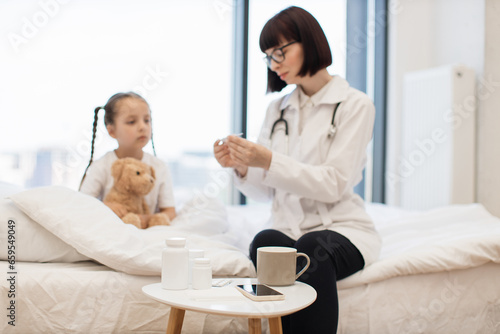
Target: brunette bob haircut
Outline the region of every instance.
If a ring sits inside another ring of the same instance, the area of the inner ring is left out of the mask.
[[[322,69],[327,67],[332,64],[332,54],[326,37],[321,27],[317,21],[310,13],[299,7],[292,6],[283,10],[270,19],[264,26],[260,36],[260,48],[262,52],[271,48],[276,47],[285,42],[297,41],[302,44],[304,59],[302,67],[298,75],[300,76],[313,75]],[[268,69],[268,82],[267,91],[268,93],[281,91],[287,84],[279,78],[277,74]]]

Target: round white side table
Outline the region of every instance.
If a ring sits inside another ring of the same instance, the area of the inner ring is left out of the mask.
[[[292,286],[272,287],[285,295],[285,299],[280,301],[270,301],[256,302],[242,295],[234,286],[238,284],[255,284],[257,279],[241,278],[231,278],[231,284],[222,288],[214,287],[207,290],[163,290],[160,283],[150,284],[142,288],[143,293],[156,301],[169,305],[171,309],[166,334],[180,334],[186,310],[205,313],[248,318],[249,334],[261,334],[261,319],[267,317],[271,334],[282,334],[281,317],[298,311],[312,304],[316,298],[316,291],[310,286],[301,282],[297,282]]]

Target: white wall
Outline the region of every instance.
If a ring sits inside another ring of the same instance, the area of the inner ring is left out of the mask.
[[[490,212],[500,217],[500,98],[500,1],[496,0],[485,0],[485,38],[484,77],[485,82],[478,90],[477,95],[479,100],[478,121],[478,140],[477,144],[478,154],[477,168],[478,172],[477,179],[478,186],[476,192],[478,201],[486,206]]]
[[[500,202],[500,139],[499,127],[500,85],[495,84],[500,81],[499,65],[500,67],[499,43],[500,39],[499,8],[500,1],[496,0],[392,0],[389,7],[388,96],[388,148],[387,167],[388,173],[397,174],[400,158],[400,134],[403,77],[408,72],[455,63],[461,63],[474,69],[478,83],[478,132],[477,142],[470,145],[477,145],[477,184],[476,199],[485,205],[493,213],[500,216],[500,205],[493,205]],[[399,205],[399,183],[393,178],[387,178],[386,200],[388,204]]]

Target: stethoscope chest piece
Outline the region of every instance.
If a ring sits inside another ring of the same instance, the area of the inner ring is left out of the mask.
[[[337,132],[337,127],[333,124],[331,124],[328,133],[327,137],[330,139],[333,139],[335,136]]]

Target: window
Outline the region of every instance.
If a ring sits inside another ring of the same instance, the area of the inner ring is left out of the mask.
[[[233,12],[231,7],[224,2],[203,0],[181,1],[88,1],[70,2],[59,0],[5,1],[0,3],[1,54],[0,71],[0,108],[3,118],[0,127],[0,180],[28,187],[48,185],[64,185],[76,190],[90,156],[91,135],[94,108],[105,104],[108,98],[116,92],[133,90],[144,96],[152,109],[153,135],[157,156],[169,164],[174,182],[176,199],[180,202],[198,192],[216,196],[227,202],[229,178],[223,174],[212,154],[212,142],[230,132],[231,70]],[[94,159],[115,148],[116,144],[105,131],[102,111],[99,120]],[[145,150],[152,153],[150,143]]]
[[[268,105],[272,100],[294,89],[288,86],[282,93],[266,94],[266,69],[258,43],[260,32],[266,21],[279,11],[291,5],[303,7],[315,16],[324,30],[333,53],[333,64],[328,71],[350,79],[354,72],[365,72],[359,64],[351,61],[351,72],[346,61],[349,47],[358,47],[359,34],[371,36],[365,30],[369,18],[365,15],[368,3],[374,5],[375,13],[386,12],[384,1],[348,2],[344,0],[303,0],[291,2],[282,0],[199,0],[185,1],[137,0],[107,1],[26,0],[0,2],[0,53],[3,57],[0,63],[0,107],[3,117],[0,127],[0,180],[27,187],[62,184],[76,190],[89,159],[94,107],[101,106],[116,92],[133,90],[143,95],[149,103],[152,111],[154,141],[158,157],[167,162],[171,168],[177,201],[181,203],[197,193],[219,198],[226,203],[233,201],[229,173],[218,165],[212,155],[212,145],[215,139],[233,132],[235,119],[242,118],[234,103],[244,91],[243,105],[247,116],[243,121],[249,140],[257,138]],[[381,43],[375,42],[375,79],[374,98],[378,111],[384,109],[385,79],[385,31],[374,33]],[[375,133],[375,163],[374,190],[381,189],[376,197],[383,200],[384,145],[383,132],[384,117],[379,118]],[[248,16],[248,35],[243,31],[248,40],[248,65],[235,65],[233,56],[241,58],[241,34],[234,38],[233,33],[240,19],[235,10],[243,4],[245,8],[243,17]],[[94,159],[115,148],[117,144],[107,135],[100,113]],[[235,92],[233,78],[244,83],[240,92]],[[353,17],[364,22],[363,29]],[[386,19],[379,26],[385,29]],[[240,71],[237,66],[248,66]],[[145,151],[152,152],[150,144]]]

